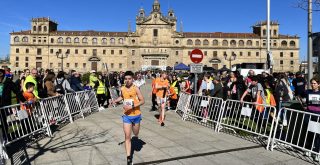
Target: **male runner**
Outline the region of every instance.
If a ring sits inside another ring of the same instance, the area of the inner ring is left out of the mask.
[[[140,126],[141,116],[140,106],[144,104],[144,99],[139,89],[139,88],[134,85],[133,84],[133,76],[134,76],[133,72],[129,71],[126,71],[124,77],[125,86],[121,87],[121,93],[120,97],[113,101],[113,104],[119,102],[123,99],[123,105],[124,113],[122,117],[123,121],[123,128],[125,135],[125,146],[127,157],[127,165],[132,164],[131,149],[131,130],[136,138],[137,138],[139,133]]]
[[[155,83],[155,87],[157,90],[156,94],[157,98],[157,100],[159,111],[159,118],[158,122],[159,122],[161,126],[164,126],[165,112],[166,96],[167,90],[170,88],[169,83],[167,79],[167,74],[164,72],[162,72],[160,77],[156,79]]]

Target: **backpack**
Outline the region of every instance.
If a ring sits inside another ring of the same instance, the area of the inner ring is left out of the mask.
[[[55,91],[60,94],[65,94],[65,90],[63,86],[63,84],[65,80],[64,78],[59,84],[57,80],[55,80],[56,82]]]

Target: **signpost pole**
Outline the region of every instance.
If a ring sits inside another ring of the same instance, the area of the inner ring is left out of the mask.
[[[198,75],[199,74],[195,73],[195,77],[194,88],[194,94],[197,94],[197,79]]]

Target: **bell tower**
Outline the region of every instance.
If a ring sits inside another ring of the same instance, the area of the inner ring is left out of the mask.
[[[154,0],[153,7],[153,11],[151,12],[160,12],[160,4],[158,0]]]

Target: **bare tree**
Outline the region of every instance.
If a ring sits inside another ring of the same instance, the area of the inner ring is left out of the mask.
[[[300,8],[304,10],[308,10],[308,0],[298,0],[297,4],[294,5],[295,7]],[[313,3],[314,8],[313,11],[320,11],[320,0],[314,0],[312,1]]]

